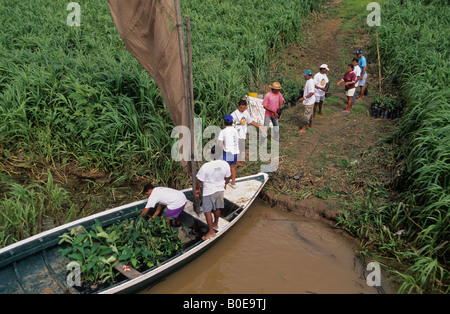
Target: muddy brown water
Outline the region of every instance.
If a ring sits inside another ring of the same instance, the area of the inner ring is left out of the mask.
[[[375,294],[379,293],[375,288],[367,285],[364,273],[365,266],[355,254],[356,247],[331,228],[317,221],[308,219],[270,207],[263,201],[258,199],[235,226],[211,248],[196,259],[155,285],[140,292],[150,294],[171,294],[175,293],[196,294],[223,294],[227,293],[242,294],[248,293],[299,294],[322,293]]]

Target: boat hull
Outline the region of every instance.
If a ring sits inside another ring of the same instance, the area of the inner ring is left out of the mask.
[[[145,207],[146,199],[105,211],[85,218],[80,219],[34,236],[4,248],[0,250],[0,293],[79,293],[74,288],[67,284],[67,268],[69,260],[58,253],[60,236],[75,227],[80,225],[89,230],[95,221],[99,221],[104,227],[124,219],[135,217],[136,211],[140,211]],[[225,207],[216,236],[204,241],[200,239],[181,252],[162,263],[145,271],[139,277],[125,280],[96,292],[101,294],[124,293],[130,293],[138,291],[158,282],[171,273],[182,267],[203,253],[219,240],[246,212],[268,179],[268,175],[263,173],[236,179],[237,189],[228,188],[225,192]],[[180,217],[181,221],[190,221],[194,220],[206,227],[204,215],[194,213],[192,203],[188,202],[191,206],[186,206],[185,211]],[[192,200],[192,189],[182,190],[188,199]]]

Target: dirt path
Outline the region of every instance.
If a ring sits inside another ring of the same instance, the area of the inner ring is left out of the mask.
[[[328,222],[333,221],[348,201],[352,199],[356,192],[366,188],[370,185],[370,173],[364,173],[364,168],[372,169],[371,165],[365,165],[362,156],[367,154],[377,141],[388,133],[394,123],[390,120],[370,118],[367,110],[377,90],[377,71],[376,56],[368,56],[369,88],[369,95],[355,104],[350,114],[341,113],[346,106],[343,86],[335,86],[346,71],[346,64],[350,63],[356,50],[361,47],[366,52],[371,40],[364,27],[354,27],[363,23],[357,14],[350,20],[346,1],[336,1],[325,13],[314,15],[311,21],[303,29],[303,40],[298,44],[292,45],[274,57],[272,63],[272,80],[282,76],[299,83],[304,86],[303,72],[308,68],[315,74],[322,63],[326,63],[330,70],[327,74],[330,80],[330,92],[323,105],[324,116],[318,116],[314,121],[314,128],[309,130],[304,134],[297,134],[303,113],[303,107],[301,103],[283,112],[283,116],[280,120],[280,133],[283,140],[280,144],[280,165],[277,171],[271,175],[271,179],[263,193],[266,200],[278,206],[305,216],[322,220]],[[246,172],[245,167],[237,171]]]

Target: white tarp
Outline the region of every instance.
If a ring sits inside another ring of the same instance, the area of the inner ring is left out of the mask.
[[[250,96],[247,96],[247,111],[249,111],[250,115],[254,121],[260,125],[264,125],[264,121],[265,111],[264,107],[262,105],[263,99]],[[270,122],[269,127],[272,127],[272,122]]]

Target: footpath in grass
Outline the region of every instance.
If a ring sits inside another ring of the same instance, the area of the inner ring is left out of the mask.
[[[351,1],[339,2],[335,1],[325,8],[323,13],[312,15],[310,20],[303,28],[302,38],[299,43],[290,46],[272,57],[272,67],[271,80],[280,80],[287,84],[294,82],[303,88],[305,81],[302,75],[306,69],[310,69],[314,74],[318,72],[321,64],[326,63],[330,70],[327,74],[330,80],[330,89],[323,105],[323,116],[317,115],[313,122],[313,128],[308,128],[306,134],[298,134],[303,113],[303,105],[299,103],[284,111],[280,123],[281,138],[279,168],[271,175],[271,179],[264,192],[268,199],[289,210],[314,218],[334,220],[347,202],[353,201],[356,193],[371,184],[367,180],[377,180],[382,174],[382,170],[371,167],[371,178],[356,179],[355,174],[363,156],[383,137],[392,130],[394,121],[384,119],[375,119],[369,116],[368,111],[371,102],[378,92],[378,75],[377,56],[367,54],[370,43],[368,28],[364,26],[368,12],[365,7],[369,1]],[[349,115],[341,112],[346,106],[346,99],[343,86],[336,85],[346,71],[346,64],[350,63],[355,56],[356,49],[363,49],[368,62],[368,84],[369,94],[361,101],[356,102]],[[245,172],[259,165],[254,165],[239,171]],[[268,87],[261,86],[265,93]]]

